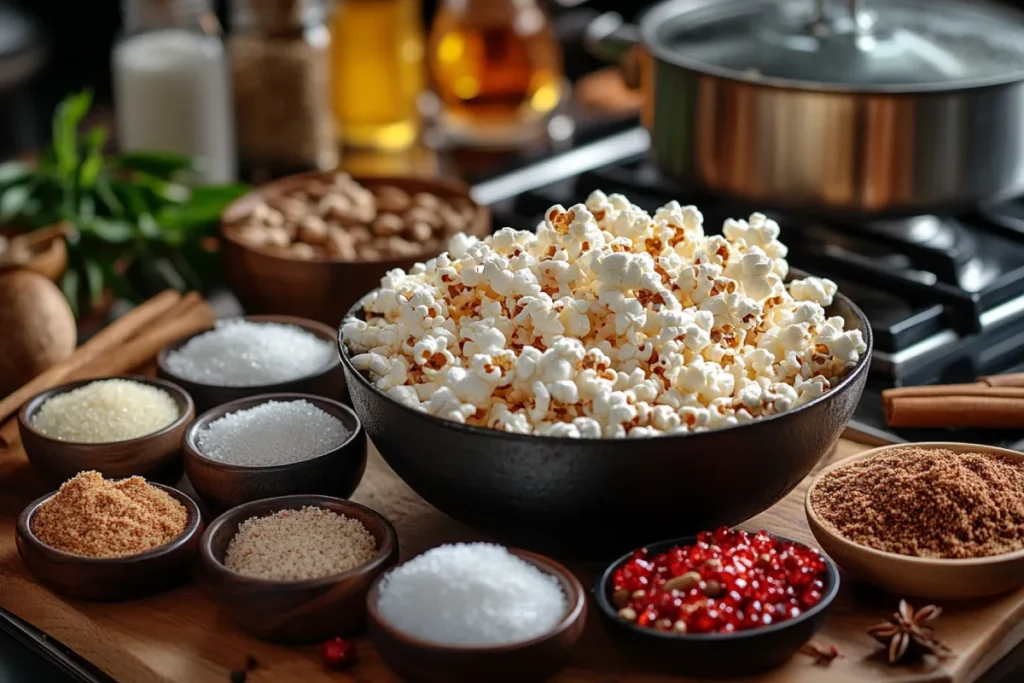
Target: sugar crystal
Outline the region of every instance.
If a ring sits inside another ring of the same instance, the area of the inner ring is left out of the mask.
[[[435,643],[466,646],[498,645],[522,642],[542,635],[554,629],[565,616],[568,608],[566,597],[557,579],[511,553],[504,547],[487,543],[460,544],[441,546],[428,551],[391,571],[382,582],[378,608],[384,619],[397,629],[411,636]]]
[[[190,381],[214,386],[259,386],[290,381],[318,373],[330,365],[336,356],[334,345],[297,326],[277,323],[257,323],[237,319],[219,322],[214,329],[194,337],[178,349],[168,354],[166,361],[168,369],[177,376]]]
[[[150,384],[124,379],[110,379],[91,382],[70,391],[57,394],[46,400],[31,419],[32,426],[43,434],[57,440],[78,443],[108,443],[129,440],[157,432],[178,419],[181,413],[177,403],[169,393]]]
[[[311,459],[337,448],[349,438],[350,432],[341,421],[305,400],[289,401],[268,401],[251,408],[230,413],[213,421],[196,435],[200,453],[211,459],[231,464],[257,467],[289,464]]]

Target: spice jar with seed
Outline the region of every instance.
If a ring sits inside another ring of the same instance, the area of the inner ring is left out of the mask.
[[[327,26],[328,4],[325,0],[231,0],[233,32],[229,45],[234,90],[236,125],[240,156],[245,173],[254,181],[262,181],[292,172],[335,168],[339,159],[329,99],[330,85],[330,33]]]

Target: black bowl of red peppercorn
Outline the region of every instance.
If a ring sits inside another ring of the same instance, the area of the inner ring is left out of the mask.
[[[762,531],[751,533],[722,528],[696,536],[664,541],[640,548],[617,559],[603,572],[594,590],[595,604],[611,630],[649,663],[689,676],[724,677],[748,675],[780,666],[801,648],[820,629],[839,588],[838,570],[828,558],[810,546]]]

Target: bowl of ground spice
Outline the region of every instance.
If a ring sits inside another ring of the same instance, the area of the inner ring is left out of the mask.
[[[16,524],[16,543],[21,557],[34,576],[51,589],[71,597],[90,600],[122,600],[136,598],[170,588],[188,580],[196,557],[203,528],[200,512],[195,502],[178,490],[149,482],[138,476],[116,481],[105,479],[96,471],[85,471],[65,482],[58,491],[39,498],[24,509]]]
[[[805,505],[809,525],[817,541],[838,565],[865,580],[898,595],[942,599],[967,599],[1000,593],[1024,585],[1024,453],[982,445],[939,442],[895,445],[874,449],[841,461],[823,470],[809,488]]]
[[[347,637],[364,626],[367,594],[375,578],[398,561],[398,537],[391,523],[373,509],[341,499],[314,495],[295,495],[256,501],[233,508],[212,522],[201,540],[202,580],[212,599],[241,629],[260,639],[281,643],[304,644],[321,642],[334,637]]]
[[[27,457],[37,470],[58,480],[64,480],[86,470],[94,470],[107,477],[119,478],[137,474],[171,482],[181,475],[180,459],[182,434],[195,416],[194,404],[188,393],[169,381],[139,377],[110,377],[71,382],[40,393],[25,403],[18,415],[19,432]]]

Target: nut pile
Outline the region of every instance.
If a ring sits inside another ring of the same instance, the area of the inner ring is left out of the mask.
[[[594,192],[584,205],[551,208],[535,234],[506,228],[483,240],[464,235],[453,236],[449,251],[405,272],[393,269],[364,301],[366,320],[347,319],[341,329],[355,368],[367,371],[377,388],[399,402],[448,420],[510,432],[580,438],[639,437],[728,427],[796,408],[825,394],[858,362],[867,348],[860,331],[847,329],[843,318],[826,314],[838,287],[832,281],[811,277],[784,284],[788,266],[778,224],[760,214],[725,222],[722,236],[705,234],[699,210],[672,202],[650,215],[621,196]]]
[[[250,246],[279,249],[299,259],[332,259],[346,261],[373,261],[415,257],[437,253],[447,238],[470,227],[478,210],[469,199],[461,197],[447,198],[424,192],[411,194],[394,185],[382,185],[371,188],[364,187],[343,172],[330,179],[310,179],[306,185],[276,194],[268,194],[262,203],[255,204],[247,214],[230,226],[239,240]]]

